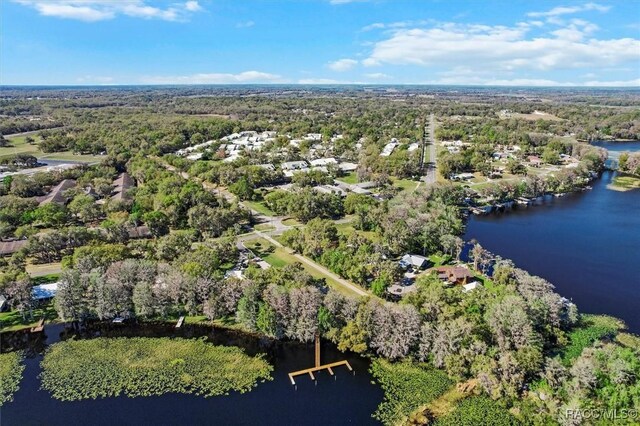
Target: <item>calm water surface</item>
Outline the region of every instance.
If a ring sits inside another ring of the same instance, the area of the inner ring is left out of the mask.
[[[615,172],[605,172],[601,178],[592,184],[593,190],[546,200],[541,205],[516,209],[507,213],[472,217],[469,221],[465,239],[475,238],[487,249],[503,257],[511,259],[520,267],[553,283],[560,294],[573,300],[582,312],[609,314],[623,319],[634,333],[640,333],[640,190],[622,192],[610,190],[607,186],[612,180]],[[603,143],[597,144],[611,151],[640,151],[640,143]]]
[[[322,362],[329,362],[347,359],[355,370],[355,376],[343,367],[335,368],[336,380],[327,373],[316,374],[317,385],[307,376],[299,376],[297,390],[290,383],[286,373],[312,366],[314,362],[313,345],[276,342],[208,327],[185,326],[177,333],[171,325],[140,328],[111,328],[99,332],[107,336],[126,335],[169,336],[177,334],[186,337],[206,336],[212,343],[241,346],[250,354],[265,353],[269,362],[274,365],[273,381],[261,383],[249,393],[207,398],[190,395],[171,394],[154,397],[135,398],[121,397],[86,401],[64,402],[52,399],[47,392],[39,389],[40,383],[37,377],[40,372],[41,353],[46,346],[60,339],[63,328],[60,324],[46,327],[46,335],[37,340],[30,333],[7,333],[1,335],[4,351],[16,348],[27,349],[26,369],[23,380],[13,402],[5,404],[0,410],[0,424],[4,426],[21,425],[178,425],[357,425],[378,424],[371,416],[382,399],[382,390],[371,383],[368,360],[352,354],[343,354],[327,343],[323,343]]]

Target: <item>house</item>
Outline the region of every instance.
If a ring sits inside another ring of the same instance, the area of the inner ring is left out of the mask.
[[[380,156],[387,157],[391,155],[395,149],[399,144],[396,142],[393,141],[389,143],[385,145],[385,146],[380,154]]]
[[[420,148],[420,144],[417,142],[414,143],[410,144],[407,150],[407,151],[412,152]]]
[[[357,170],[358,166],[358,164],[350,162],[343,162],[338,165],[339,169],[344,172],[351,172]]]
[[[406,268],[423,269],[429,262],[427,258],[423,256],[412,254],[405,254],[399,262],[402,267]]]
[[[5,296],[1,295],[0,296],[0,312],[4,312],[4,311],[8,310],[8,302]]]
[[[462,173],[458,174],[454,174],[452,177],[453,180],[469,180],[474,178],[475,176],[471,173]]]
[[[26,247],[28,240],[16,240],[12,241],[4,241],[0,242],[0,256],[6,256],[11,255],[19,251],[24,247]]]
[[[528,157],[528,161],[531,166],[535,167],[539,167],[542,163],[542,160],[537,156],[531,155],[529,156]]]
[[[337,186],[331,185],[320,185],[313,188],[316,191],[322,193],[339,195],[341,197],[346,197],[347,193],[345,190]]]
[[[111,199],[117,201],[126,201],[130,200],[129,190],[135,186],[135,183],[128,173],[125,172],[120,174],[116,180],[112,184],[114,188],[112,194]]]
[[[338,163],[336,159],[334,158],[318,158],[320,159],[311,160],[310,162],[311,166],[326,166],[330,164],[336,164]]]
[[[33,286],[32,291],[32,298],[37,301],[49,300],[53,298],[56,294],[58,290],[58,282],[53,282],[55,283],[50,283]]]
[[[62,193],[67,190],[76,186],[76,181],[72,179],[65,179],[54,187],[52,189],[47,195],[40,197],[35,198],[39,203],[40,206],[47,205],[45,204],[53,203],[61,205],[65,205],[68,200]]]
[[[143,225],[142,226],[132,227],[131,227],[127,229],[128,235],[130,239],[151,238],[152,234],[147,226]]]
[[[467,293],[479,287],[483,287],[481,283],[477,281],[474,281],[467,284],[462,285],[463,290],[461,290],[465,293]]]
[[[308,164],[307,162],[303,160],[298,160],[300,161],[295,161],[283,162],[281,165],[281,169],[285,171],[290,171],[307,169],[308,168]]]
[[[474,274],[467,268],[463,266],[443,266],[441,267],[435,268],[439,278],[444,281],[455,284],[466,284],[469,280],[474,278]]]

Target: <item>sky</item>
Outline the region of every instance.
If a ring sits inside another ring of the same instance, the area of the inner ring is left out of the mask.
[[[338,84],[342,83],[552,86],[619,86],[640,87],[640,0],[592,1],[393,0],[0,0],[0,85],[191,84],[252,84],[257,83]]]

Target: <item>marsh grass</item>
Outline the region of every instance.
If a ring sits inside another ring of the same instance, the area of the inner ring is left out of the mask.
[[[49,391],[55,399],[68,401],[119,396],[123,394],[130,397],[158,395],[169,393],[195,394],[207,397],[228,394],[232,391],[248,392],[260,382],[271,379],[272,366],[265,361],[262,356],[250,357],[237,347],[215,346],[202,340],[136,337],[132,338],[99,338],[88,340],[70,340],[54,344],[47,351],[42,362],[42,388]]]

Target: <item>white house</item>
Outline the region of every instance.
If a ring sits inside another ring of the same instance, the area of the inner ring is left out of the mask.
[[[463,285],[463,292],[466,293],[476,289],[477,288],[482,286],[482,284],[481,283],[477,281],[473,281],[473,282],[466,284]]]
[[[412,254],[405,254],[400,261],[400,264],[405,267],[412,267],[417,269],[421,269],[425,267],[428,263],[428,259],[423,256]]]

